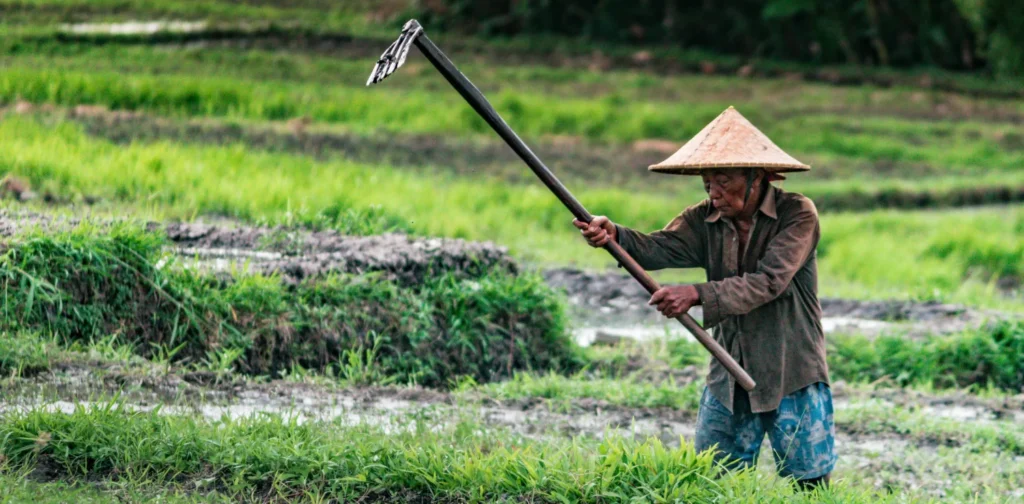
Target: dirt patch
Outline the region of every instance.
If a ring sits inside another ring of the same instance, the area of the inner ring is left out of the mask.
[[[421,284],[426,277],[443,274],[471,277],[477,277],[488,271],[503,270],[514,274],[519,270],[505,248],[493,244],[441,238],[416,238],[400,234],[390,234],[371,236],[351,236],[332,231],[309,231],[297,229],[219,225],[196,223],[154,223],[147,224],[147,229],[154,232],[164,232],[175,250],[187,258],[200,258],[199,266],[221,271],[237,268],[261,274],[280,274],[285,281],[292,283],[333,273],[367,274],[377,273],[407,285]],[[39,227],[53,231],[72,228],[82,221],[77,218],[63,218],[34,213],[0,211],[0,236],[10,236],[27,229]]]
[[[360,274],[380,272],[405,284],[420,284],[426,276],[449,273],[474,277],[496,268],[515,273],[517,268],[505,249],[492,244],[439,238],[413,238],[399,233],[364,237],[342,235],[333,231],[313,232],[281,228],[231,227],[190,223],[173,223],[162,226],[171,242],[185,255],[221,261],[212,261],[219,270],[229,266],[243,267],[248,262],[250,270],[263,274],[280,274],[290,281],[299,281],[333,272]],[[150,230],[160,229],[160,225],[149,225]]]

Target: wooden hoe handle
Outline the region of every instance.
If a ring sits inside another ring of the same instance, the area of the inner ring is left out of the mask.
[[[594,218],[573,196],[498,114],[482,94],[451,62],[421,30],[414,43],[424,55],[487,123],[493,128],[570,211],[579,220],[588,223]],[[748,391],[755,387],[755,382],[724,348],[720,345],[687,313],[676,318],[727,370],[741,387]],[[661,287],[618,243],[610,242],[604,248],[651,294]]]

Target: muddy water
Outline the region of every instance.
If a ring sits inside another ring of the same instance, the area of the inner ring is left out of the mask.
[[[674,321],[639,323],[631,325],[586,326],[586,325],[572,329],[576,340],[581,346],[588,346],[596,342],[613,343],[624,340],[631,340],[643,342],[655,341],[661,338],[692,338],[682,326]],[[822,322],[826,334],[836,332],[876,335],[888,330],[909,332],[915,327],[911,324],[899,324],[867,319],[860,319],[849,317],[823,317]],[[694,310],[699,321],[700,310]]]

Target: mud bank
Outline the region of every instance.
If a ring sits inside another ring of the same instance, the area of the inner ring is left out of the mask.
[[[444,274],[475,278],[489,271],[500,270],[515,274],[518,268],[505,249],[493,244],[441,238],[415,238],[400,234],[390,234],[371,236],[351,236],[332,231],[317,232],[276,227],[256,227],[222,224],[149,222],[146,227],[150,232],[165,233],[173,250],[187,260],[196,259],[195,265],[217,271],[246,271],[259,274],[280,274],[285,281],[292,283],[333,273],[367,274],[377,273],[406,285],[420,284],[427,277]],[[38,213],[0,211],[0,236],[8,237],[29,229],[40,228],[54,231],[70,229],[81,224],[81,219],[55,217]],[[110,225],[112,220],[98,225]]]
[[[318,277],[331,272],[358,274],[377,272],[408,285],[422,282],[425,277],[442,274],[451,274],[475,277],[496,268],[515,273],[518,268],[507,254],[507,249],[492,244],[440,238],[413,238],[399,233],[364,237],[343,235],[333,231],[313,232],[280,228],[248,227],[231,227],[191,223],[173,223],[164,225],[152,224],[148,226],[151,231],[163,230],[181,255],[198,258],[206,264],[220,270],[237,267],[261,274],[280,274],[291,282]]]

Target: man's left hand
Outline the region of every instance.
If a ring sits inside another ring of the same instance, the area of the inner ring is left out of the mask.
[[[654,293],[649,301],[648,305],[656,305],[658,310],[667,317],[672,318],[678,317],[686,313],[691,307],[700,303],[699,293],[693,285],[681,285],[673,286],[663,287]]]

